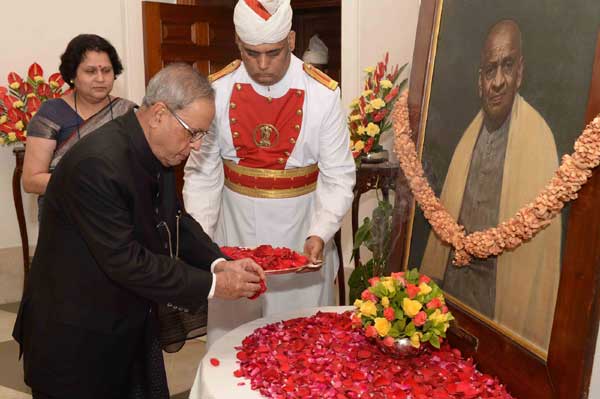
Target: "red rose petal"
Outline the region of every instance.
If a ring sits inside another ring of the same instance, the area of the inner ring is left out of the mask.
[[[262,293],[266,292],[267,288],[266,284],[264,280],[261,280],[260,283],[260,290],[250,297],[248,298],[252,300],[253,300],[258,298]]]
[[[268,271],[287,269],[291,269],[307,265],[309,262],[307,258],[300,254],[288,248],[280,247],[275,248],[270,245],[261,245],[253,249],[227,246],[221,247],[221,251],[227,256],[233,259],[251,258],[265,270]]]
[[[312,317],[292,319],[260,328],[243,340],[242,346],[237,348],[237,358],[241,362],[239,370],[234,371],[234,376],[248,378],[252,389],[269,398],[315,398],[354,399],[364,397],[378,398],[421,399],[495,398],[508,399],[513,398],[496,379],[477,371],[471,359],[463,359],[459,351],[454,350],[445,343],[439,351],[428,347],[420,356],[410,359],[394,359],[381,352],[371,339],[367,339],[360,330],[352,329],[350,314],[320,313]]]
[[[215,358],[211,358],[210,361],[211,365],[215,367],[216,367],[220,365],[220,361],[219,360]]]

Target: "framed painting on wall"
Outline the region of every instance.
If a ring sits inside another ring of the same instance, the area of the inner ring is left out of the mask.
[[[560,164],[562,155],[572,153],[574,142],[590,119],[600,112],[600,18],[600,3],[594,0],[567,0],[505,1],[423,0],[414,55],[409,102],[412,129],[419,132],[417,139],[428,180],[448,211],[469,233],[494,226],[511,217],[542,190]],[[593,196],[600,192],[597,173],[579,194],[581,198],[570,205],[543,231],[518,248],[495,257],[473,260],[469,266],[460,268],[452,264],[453,250],[439,240],[418,208],[413,206],[405,226],[404,267],[416,267],[437,280],[458,314],[459,334],[472,343],[465,346],[485,370],[507,378],[512,391],[528,398],[583,397],[578,395],[559,396],[566,378],[580,388],[581,395],[587,389],[598,323],[597,313],[574,315],[573,309],[581,305],[597,306],[598,272],[596,249],[600,230],[590,225],[592,220],[600,221],[600,212],[590,208]],[[579,361],[567,377],[555,368],[574,344],[579,354],[570,353],[569,362]],[[566,334],[589,343],[569,343]],[[585,285],[581,279],[584,275],[592,278]],[[504,356],[505,364],[497,356]]]

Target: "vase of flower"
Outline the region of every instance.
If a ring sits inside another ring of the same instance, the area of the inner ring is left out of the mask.
[[[427,276],[419,273],[416,268],[406,272],[391,273],[392,276],[374,277],[369,280],[370,286],[361,293],[361,298],[354,301],[355,311],[352,317],[352,326],[363,329],[365,337],[377,340],[378,345],[386,352],[400,356],[407,356],[418,355],[423,344],[439,349],[442,340],[446,338],[446,332],[453,317],[446,305],[442,291],[436,283]],[[408,349],[407,345],[413,347],[415,351]]]
[[[359,96],[351,102],[347,122],[350,135],[350,147],[358,168],[362,162],[369,163],[379,163],[388,160],[388,153],[380,143],[381,136],[393,126],[389,117],[399,94],[407,84],[407,79],[398,80],[406,65],[401,67],[397,65],[388,71],[389,56],[386,52],[385,58],[375,66],[365,68],[366,75],[364,89]]]
[[[62,97],[64,82],[59,72],[50,75],[47,82],[43,76],[43,68],[35,62],[29,67],[26,79],[14,72],[8,73],[8,87],[0,86],[0,145],[5,146],[11,145],[24,146],[27,138],[27,126],[32,117],[39,109],[42,103],[48,99]]]
[[[372,163],[370,164],[381,163],[387,161],[389,158],[389,154],[387,150],[381,150],[383,151],[375,152],[370,152],[365,154],[361,154],[361,162],[364,163]]]
[[[409,338],[401,338],[393,339],[388,341],[387,343],[385,339],[375,338],[375,342],[379,349],[384,353],[390,356],[395,358],[404,359],[418,356],[425,351],[426,345],[422,343],[419,347],[415,347],[411,342]]]

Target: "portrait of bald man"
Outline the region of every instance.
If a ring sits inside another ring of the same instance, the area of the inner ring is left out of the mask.
[[[532,201],[549,180],[558,166],[558,158],[554,135],[544,119],[519,93],[523,80],[526,56],[523,52],[523,39],[519,25],[514,20],[504,19],[495,23],[489,28],[481,50],[477,81],[480,109],[464,131],[453,153],[440,197],[443,204],[465,229],[467,233],[488,229],[513,216],[519,208]],[[421,271],[435,278],[446,292],[480,313],[506,327],[544,350],[548,348],[560,272],[561,219],[557,218],[549,226],[530,241],[515,250],[485,259],[474,259],[468,266],[460,268],[452,264],[454,252],[430,231],[421,265]]]

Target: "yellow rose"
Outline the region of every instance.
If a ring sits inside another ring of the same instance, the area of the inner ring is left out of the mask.
[[[373,108],[377,110],[382,108],[385,107],[386,104],[384,100],[380,98],[376,98],[372,100],[371,99],[370,104]]]
[[[368,90],[363,91],[361,94],[361,96],[366,98],[367,97],[373,93],[373,90],[368,89]]]
[[[365,107],[365,113],[367,113],[368,114],[373,112],[374,110],[373,106],[369,104],[368,103]]]
[[[44,82],[44,78],[43,77],[38,75],[34,77],[34,81],[39,84],[40,83]]]
[[[385,79],[380,81],[380,86],[385,89],[388,89],[393,87],[393,85],[391,81],[387,79]]]
[[[14,90],[18,90],[20,86],[20,83],[15,81],[16,82],[11,83],[9,86],[10,88]]]
[[[374,318],[374,326],[376,330],[381,337],[383,337],[387,335],[391,327],[391,323],[385,318],[378,317],[380,318]]]
[[[16,135],[14,132],[10,132],[10,134],[9,132],[7,136],[9,141],[9,142],[13,142],[17,140]]]
[[[390,301],[389,303],[389,298],[386,296],[385,296],[381,299],[381,303],[384,308],[385,308],[389,307]]]
[[[362,126],[358,127],[357,132],[359,135],[363,135],[367,133],[367,129],[366,127],[361,125]]]
[[[419,301],[408,299],[410,298],[404,298],[402,303],[402,307],[406,315],[412,318],[413,317],[421,310],[422,306],[422,305]]]
[[[359,104],[359,100],[358,99],[354,99],[349,105],[350,108],[353,109],[358,108]]]
[[[423,282],[419,284],[419,288],[420,290],[419,294],[427,295],[428,294],[432,291],[432,289],[427,283]]]
[[[24,122],[23,124],[22,120],[19,120],[16,124],[15,122],[15,126],[18,130],[22,131],[24,128]]]
[[[2,137],[0,137],[0,145],[4,145],[5,143],[5,139]]]
[[[411,344],[413,347],[418,348],[420,347],[420,338],[422,337],[422,333],[420,332],[415,332],[410,338]]]
[[[350,116],[350,121],[354,122],[355,121],[361,120],[362,118],[363,117],[359,114],[354,114]]]
[[[436,309],[431,315],[427,318],[435,323],[437,323],[442,324],[447,322],[448,320],[448,313],[444,314],[439,310],[441,309]]]
[[[360,308],[362,306],[363,302],[362,300],[358,299],[356,299],[354,303],[354,305],[356,308]]]
[[[13,102],[13,108],[21,108],[25,105],[24,104],[21,100],[16,100],[18,101]]]
[[[368,126],[367,127],[367,134],[371,137],[373,137],[377,135],[380,131],[380,127],[372,122],[369,122]]]
[[[27,93],[27,98],[29,99],[37,96],[36,95],[35,93],[29,93],[28,95]]]
[[[360,140],[356,142],[354,146],[355,151],[360,151],[365,147],[365,143],[361,140]]]
[[[364,72],[370,74],[371,74],[375,71],[375,67],[371,66],[364,68]]]
[[[4,124],[7,120],[7,116],[6,115],[2,115],[1,117],[0,115],[0,124]]]
[[[377,310],[375,305],[372,301],[366,300],[368,301],[365,301],[361,304],[360,309],[361,314],[365,316],[372,317],[376,316]]]
[[[382,282],[383,286],[387,289],[391,296],[394,292],[395,294],[395,286],[393,281],[391,280],[386,280]]]

